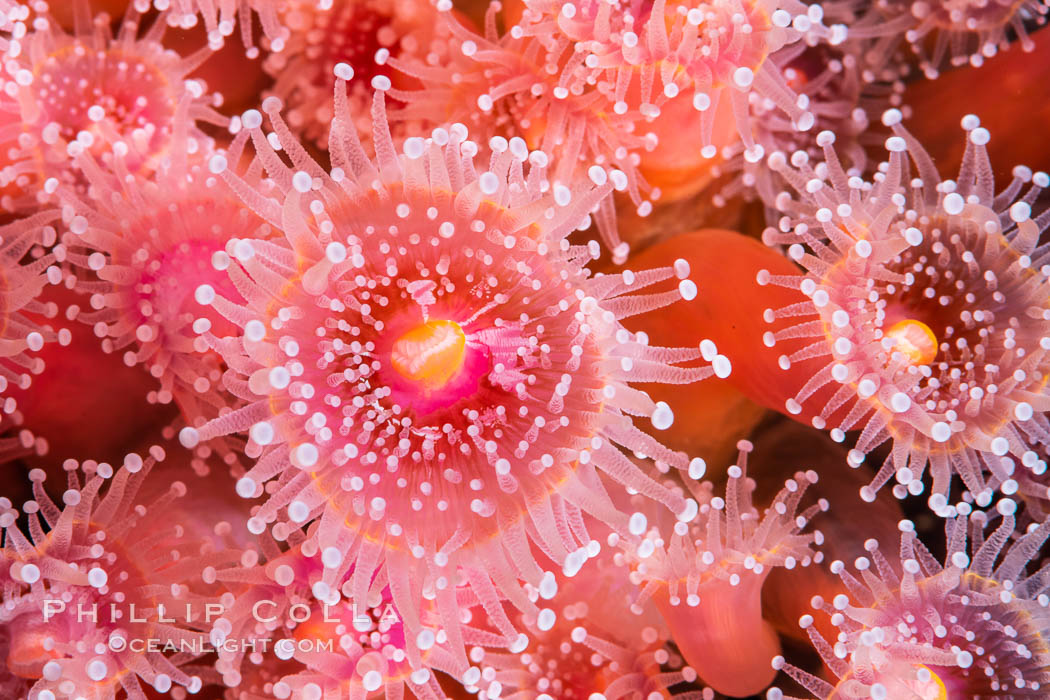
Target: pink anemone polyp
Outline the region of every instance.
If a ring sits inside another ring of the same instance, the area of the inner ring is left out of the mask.
[[[245,405],[210,422],[184,429],[179,437],[188,447],[224,434],[248,433],[247,453],[258,461],[237,483],[237,492],[248,498],[267,495],[248,524],[257,533],[269,527],[280,540],[309,525],[310,538],[341,553],[323,573],[330,588],[353,566],[352,599],[363,600],[371,573],[385,565],[395,602],[402,611],[418,609],[417,586],[438,586],[437,607],[454,629],[452,575],[463,567],[471,571],[470,586],[477,596],[503,595],[523,611],[535,612],[518,579],[537,585],[544,574],[529,540],[555,565],[574,575],[589,554],[586,517],[623,527],[626,520],[606,494],[602,474],[659,502],[673,513],[689,513],[689,502],[648,476],[622,452],[627,449],[684,470],[692,461],[635,427],[630,416],[648,417],[658,430],[673,422],[672,410],[630,386],[630,381],[689,383],[730,369],[715,347],[654,348],[622,327],[620,319],[697,294],[685,262],[644,271],[592,276],[583,265],[598,253],[597,242],[575,246],[566,240],[613,187],[605,170],[596,167],[572,189],[546,180],[546,154],[528,151],[522,140],[495,138],[489,144],[487,169],[476,171],[478,147],[459,124],[406,142],[398,153],[387,130],[382,91],[373,102],[375,156],[364,152],[349,118],[343,66],[337,72],[332,171],[327,172],[306,155],[279,115],[280,102],[270,98],[263,105],[292,167],[285,165],[262,131],[262,114],[250,111],[241,120],[280,196],[262,197],[218,155],[210,166],[284,238],[244,237],[228,243],[230,278],[245,297],[243,304],[209,289],[197,298],[238,326],[237,336],[201,335],[229,364],[224,384],[242,388]]]
[[[748,118],[748,101],[756,97],[769,99],[802,131],[810,129],[814,116],[806,110],[807,101],[796,96],[769,55],[799,40],[815,41],[817,37],[839,44],[845,37],[844,26],[825,27],[822,6],[788,1],[770,2],[764,1],[719,0],[699,7],[675,3],[527,2],[518,29],[522,34],[537,37],[555,57],[573,46],[581,55],[573,60],[579,81],[597,83],[617,113],[636,113],[649,120],[657,120],[665,105],[678,101],[689,103],[701,116],[699,133],[705,157],[713,158],[719,145],[711,140],[719,101],[730,102],[739,134],[749,149],[755,146]]]
[[[608,98],[581,80],[577,61],[549,54],[540,40],[513,30],[500,35],[497,31],[499,5],[492,4],[487,14],[483,35],[463,25],[451,10],[441,18],[450,33],[448,59],[444,64],[432,65],[424,56],[387,56],[385,62],[396,72],[389,94],[399,105],[391,110],[392,122],[437,125],[460,121],[481,139],[522,137],[529,148],[542,151],[549,160],[549,180],[566,187],[585,178],[591,166],[606,169],[616,191],[626,193],[643,217],[652,210],[651,187],[640,177],[638,166],[644,153],[654,146],[655,137],[638,125],[638,115],[613,112]],[[628,247],[619,237],[612,191],[601,202],[594,220],[617,261],[625,259]],[[377,76],[373,85],[391,82],[387,76]]]
[[[567,700],[590,700],[597,696],[613,698],[712,698],[709,687],[697,693],[697,672],[687,664],[675,647],[667,628],[653,606],[642,608],[631,603],[637,597],[625,567],[609,551],[588,562],[586,574],[565,581],[561,587],[544,585],[538,592],[539,604],[544,606],[537,617],[524,617],[521,624],[527,633],[510,649],[472,647],[471,658],[481,670],[481,679],[466,689],[484,700],[521,696]]]
[[[1015,43],[1025,52],[1031,52],[1035,45],[1030,33],[1033,28],[1045,24],[1049,8],[1043,0],[995,0],[955,2],[940,0],[925,2],[914,0],[890,0],[872,5],[871,9],[851,27],[850,36],[864,40],[877,39],[872,50],[876,56],[891,57],[902,40],[907,43],[918,58],[920,68],[928,79],[937,79],[942,68],[965,66],[980,67],[988,60]]]
[[[898,556],[885,553],[874,539],[864,544],[870,555],[855,560],[855,575],[839,560],[830,566],[849,590],[829,601],[815,596],[812,606],[830,618],[839,632],[832,645],[813,626],[813,616],[805,614],[799,622],[834,676],[833,683],[817,678],[777,657],[772,666],[787,673],[820,700],[848,700],[872,698],[1036,697],[1045,696],[1050,677],[1050,649],[1045,638],[1050,625],[1050,602],[1044,577],[1037,571],[1038,552],[1050,533],[1050,520],[1016,532],[1016,502],[1003,498],[990,513],[963,508],[946,523],[948,549],[942,562],[933,556],[916,535],[914,522],[902,520]],[[789,698],[777,687],[767,693],[769,700]]]
[[[4,178],[23,185],[25,191],[41,189],[38,199],[53,192],[58,183],[79,185],[71,157],[89,152],[108,165],[119,151],[127,169],[149,175],[164,156],[168,155],[178,132],[185,132],[194,151],[206,147],[211,141],[197,126],[198,121],[225,126],[227,119],[215,111],[216,97],[206,94],[203,83],[187,78],[211,52],[207,48],[185,58],[163,46],[164,22],[155,20],[144,32],[139,10],[129,8],[115,36],[105,14],[92,19],[85,0],[75,0],[77,24],[72,34],[64,32],[53,19],[41,18],[33,23],[33,29],[16,40],[17,47],[3,67],[12,79],[6,83],[17,104],[23,132],[16,149],[6,155],[13,163],[5,169]],[[35,179],[36,188],[27,187]]]
[[[224,251],[229,238],[258,232],[263,222],[220,182],[200,157],[189,156],[184,132],[175,142],[181,154],[161,160],[151,178],[130,174],[117,178],[88,154],[79,155],[75,161],[89,187],[83,195],[74,187],[61,187],[56,194],[66,204],[64,211],[69,232],[63,237],[63,252],[76,269],[76,291],[85,297],[86,308],[76,307],[69,315],[90,326],[106,352],[119,352],[128,366],[142,366],[160,385],[147,395],[150,403],[176,403],[187,421],[216,416],[230,398],[220,386],[221,362],[217,353],[207,349],[196,334],[206,328],[225,335],[235,328],[222,315],[201,306],[196,299],[198,289],[216,289],[232,300],[241,298],[222,266],[232,264]]]
[[[783,192],[776,200],[785,217],[763,235],[767,243],[788,245],[788,254],[806,270],[803,276],[759,272],[758,283],[800,290],[810,301],[764,312],[767,320],[781,325],[767,334],[766,344],[774,348],[784,341],[795,345],[778,359],[782,370],[797,383],[798,393],[786,402],[785,409],[842,440],[846,430],[862,431],[849,460],[856,467],[881,443],[891,441],[892,449],[864,496],[871,501],[877,489],[896,476],[895,496],[920,495],[927,465],[934,476],[929,504],[936,512],[946,508],[951,475],[957,475],[980,503],[987,505],[994,489],[1045,496],[1046,488],[1038,485],[1047,466],[1037,451],[1050,440],[1050,425],[1042,413],[1049,406],[1045,387],[1050,365],[1050,266],[1038,239],[1050,222],[1050,214],[1033,214],[1032,206],[1050,178],[1020,167],[1006,189],[996,194],[985,146],[990,136],[973,114],[962,119],[968,144],[958,178],[943,180],[925,150],[901,125],[901,112],[889,109],[882,119],[896,133],[886,141],[889,157],[872,183],[842,171],[829,131],[818,135],[827,162],[813,165],[805,153],[772,155],[769,164],[784,175],[798,196]]]
[[[45,493],[43,470],[30,471],[34,498],[22,506],[28,523],[28,535],[18,525],[20,515],[6,499],[0,499],[0,526],[3,530],[3,622],[8,640],[7,664],[12,672],[31,681],[30,697],[89,697],[107,700],[123,697],[146,700],[144,684],[163,694],[179,687],[195,693],[204,685],[191,668],[181,668],[192,655],[171,654],[184,643],[201,644],[207,639],[202,621],[204,604],[214,602],[206,595],[199,571],[227,563],[229,553],[200,548],[181,523],[159,518],[174,501],[186,495],[186,484],[175,481],[153,498],[143,498],[140,492],[156,463],[164,458],[164,451],[154,446],[146,457],[129,453],[118,470],[106,463],[66,461],[62,466],[68,473],[68,488],[62,493],[61,508]],[[135,645],[136,641],[153,639],[166,651]],[[76,472],[83,470],[87,480],[82,486]]]
[[[691,519],[680,519],[672,524],[665,517],[648,518],[642,510],[632,514],[629,530],[631,536],[618,541],[633,570],[631,577],[640,585],[639,603],[652,599],[670,629],[677,647],[702,680],[716,691],[740,698],[759,692],[771,682],[774,675],[766,665],[770,657],[780,652],[777,634],[762,615],[761,588],[774,567],[794,568],[820,562],[823,556],[812,547],[824,543],[821,531],[802,532],[813,516],[830,506],[824,498],[800,513],[797,509],[808,486],[818,480],[815,472],[799,472],[788,481],[765,510],[760,512],[751,500],[756,483],[746,475],[747,457],[753,447],[748,441],[740,441],[738,462],[729,468],[725,497],[715,496],[711,482],[698,482],[704,471],[693,473],[687,484],[699,505]]]

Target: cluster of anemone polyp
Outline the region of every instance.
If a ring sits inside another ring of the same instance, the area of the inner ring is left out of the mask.
[[[713,700],[717,698],[931,700],[1050,698],[1050,200],[1050,56],[1047,0],[217,0],[0,0],[0,700],[467,700]]]

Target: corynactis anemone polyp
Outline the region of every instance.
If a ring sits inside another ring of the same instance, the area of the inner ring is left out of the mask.
[[[49,458],[45,460],[26,459],[31,465],[47,469],[61,464],[62,460],[87,455],[96,460],[118,464],[128,452],[139,451],[158,441],[158,430],[178,418],[172,405],[148,404],[143,400],[135,402],[114,401],[112,397],[118,394],[143,398],[156,388],[156,381],[139,367],[127,367],[119,354],[107,354],[91,328],[68,319],[83,299],[66,286],[74,278],[67,272],[62,284],[46,286],[36,301],[46,309],[65,310],[60,322],[65,328],[59,332],[61,343],[46,342],[35,358],[44,361],[44,371],[34,377],[28,390],[10,390],[27,428],[47,441]],[[55,396],[63,396],[63,411],[55,411],[52,402]],[[69,391],[70,386],[78,386],[78,391]],[[55,245],[56,253],[62,250],[61,245]]]
[[[77,178],[69,157],[86,150],[109,166],[115,148],[123,154],[128,169],[147,174],[168,151],[178,127],[189,130],[192,146],[204,145],[210,139],[195,127],[198,120],[223,125],[227,120],[215,111],[203,85],[186,77],[210,54],[209,48],[185,58],[161,45],[165,27],[158,19],[140,36],[140,14],[130,7],[115,37],[105,14],[91,20],[85,0],[76,0],[77,28],[69,35],[51,18],[37,18],[31,31],[12,41],[4,60],[4,88],[19,105],[19,112],[5,114],[6,122],[22,125],[16,148],[5,151],[6,164],[0,184],[16,183],[23,192],[34,192],[49,179],[69,183]],[[35,203],[14,201],[11,208],[24,208]],[[176,116],[181,113],[191,124],[176,124]],[[51,192],[55,185],[49,183],[44,190]]]
[[[548,601],[540,615],[522,620],[526,632],[520,644],[509,650],[473,646],[469,656],[481,671],[481,679],[467,690],[476,693],[479,700],[526,697],[541,700],[596,700],[600,698],[688,698],[708,700],[714,696],[710,688],[698,693],[694,684],[698,675],[672,646],[670,635],[659,614],[650,606],[643,610],[633,604],[635,593],[625,567],[616,563],[609,550],[588,563],[587,574],[572,578]]]
[[[751,0],[0,0],[0,469],[0,700],[700,700],[757,696],[793,674],[820,700],[990,700],[1050,697],[1050,363],[1050,175],[992,163],[1047,165],[1050,143],[1038,117],[1050,115],[1049,53],[1004,52],[981,67],[959,65],[938,93],[917,66],[947,70],[950,55],[987,55],[999,40],[1050,49],[1034,0]],[[1006,125],[971,118],[959,85]],[[1001,11],[1024,26],[980,24]]]
[[[31,682],[30,696],[36,700],[83,697],[111,700],[118,696],[146,700],[142,681],[163,694],[179,685],[195,693],[203,682],[176,666],[193,658],[193,653],[167,654],[134,644],[152,638],[179,651],[181,641],[205,640],[201,619],[204,601],[193,584],[203,566],[224,561],[227,554],[199,557],[180,526],[159,518],[173,500],[186,494],[186,485],[176,481],[156,499],[140,502],[138,493],[155,462],[164,457],[163,451],[155,447],[146,459],[130,453],[118,471],[106,463],[65,461],[68,484],[59,506],[44,491],[42,470],[31,471],[34,499],[23,506],[30,533],[27,537],[18,527],[19,514],[6,501],[0,520],[4,533],[3,563],[4,597],[0,615],[9,643],[6,665],[11,672]],[[83,470],[88,481],[81,487],[76,471]]]
[[[623,528],[627,518],[613,507],[598,476],[601,472],[688,518],[696,505],[656,483],[622,453],[621,446],[682,470],[691,463],[633,425],[630,416],[649,416],[657,429],[671,425],[673,412],[629,385],[628,381],[693,382],[730,369],[714,348],[652,348],[620,326],[619,319],[696,295],[686,265],[592,277],[583,265],[599,252],[597,244],[571,246],[566,236],[588,222],[588,213],[612,188],[602,168],[592,169],[593,183],[546,188],[543,152],[529,153],[520,139],[493,139],[488,167],[479,174],[474,166],[477,148],[461,126],[436,130],[430,139],[409,139],[398,155],[386,128],[383,95],[378,92],[373,107],[376,159],[362,151],[347,112],[344,80],[338,79],[332,174],[323,171],[292,138],[273,98],[263,104],[293,168],[283,164],[263,133],[258,111],[243,116],[259,155],[284,199],[261,199],[218,155],[211,164],[267,220],[284,233],[284,242],[247,238],[230,242],[230,277],[248,303],[237,304],[206,284],[195,295],[244,330],[235,337],[203,336],[231,367],[226,382],[247,404],[205,425],[183,429],[179,439],[188,447],[226,433],[247,432],[255,465],[236,485],[242,496],[270,495],[248,524],[259,533],[270,524],[279,540],[311,520],[310,538],[328,552],[324,583],[332,588],[354,566],[353,599],[362,600],[374,570],[385,563],[395,603],[405,614],[419,604],[407,594],[423,580],[437,589],[438,605],[449,627],[457,626],[450,582],[460,566],[468,568],[475,594],[488,601],[497,589],[525,611],[533,609],[515,579],[538,585],[544,574],[529,550],[528,539],[572,575],[588,556],[584,514]],[[671,280],[672,290],[647,295],[634,292]]]
[[[814,606],[830,616],[840,635],[830,644],[812,626],[812,616],[806,615],[801,620],[818,652],[839,680],[833,685],[785,663],[779,656],[772,665],[785,671],[821,700],[981,697],[1045,697],[1050,679],[1050,651],[1046,639],[1050,624],[1045,571],[1026,572],[1050,533],[1050,521],[1032,525],[1023,533],[1014,533],[1016,503],[1006,498],[996,505],[999,516],[978,511],[946,521],[948,546],[943,566],[918,539],[912,521],[901,521],[900,559],[892,564],[873,540],[866,544],[871,556],[856,559],[859,580],[838,560],[831,565],[850,591],[829,602],[815,597]],[[771,700],[788,698],[776,687],[766,695]],[[983,530],[997,516],[1002,520],[987,537]]]
[[[716,147],[682,149],[675,139],[682,133],[703,134],[703,143],[724,145],[737,140],[730,102],[710,105],[700,112],[686,99],[670,100],[663,93],[651,94],[655,87],[659,93],[656,76],[678,75],[682,69],[669,57],[641,56],[627,48],[628,57],[620,56],[617,43],[627,24],[633,23],[631,7],[609,2],[600,10],[590,3],[507,2],[503,17],[509,28],[502,44],[529,48],[523,56],[540,55],[540,62],[550,77],[539,72],[530,90],[553,98],[557,110],[574,103],[592,123],[586,130],[608,142],[594,154],[604,160],[611,151],[620,160],[614,160],[632,179],[630,191],[639,215],[646,216],[655,201],[680,200],[700,191],[710,182]],[[528,128],[544,135],[542,148],[557,158],[562,151],[552,149],[565,136],[572,145],[572,128],[565,128],[560,118],[549,120],[529,114]],[[617,150],[629,156],[631,169],[627,168]],[[608,140],[615,130],[620,144]],[[544,133],[549,123],[558,130]],[[569,163],[565,163],[557,173],[560,177]],[[641,201],[639,193],[650,199]],[[599,55],[605,59],[599,67]]]
[[[845,38],[845,27],[827,29],[822,25],[823,11],[820,5],[807,5],[791,0],[718,0],[693,7],[690,3],[579,2],[564,4],[553,2],[526,2],[520,31],[543,38],[554,56],[576,46],[579,80],[597,83],[613,104],[616,113],[636,112],[655,120],[667,100],[690,99],[695,109],[702,113],[700,140],[708,156],[714,158],[716,146],[711,140],[715,107],[721,98],[730,100],[740,134],[748,148],[754,147],[748,115],[748,103],[753,94],[772,100],[803,131],[812,125],[812,116],[786,83],[776,64],[767,60],[772,53],[804,36],[839,42]]]
[[[55,211],[45,211],[0,227],[0,398],[3,402],[0,411],[7,415],[15,411],[16,401],[10,394],[12,389],[28,389],[32,376],[43,371],[44,361],[32,355],[43,348],[45,342],[59,341],[65,346],[71,339],[68,329],[57,331],[48,325],[41,325],[45,319],[54,318],[58,312],[58,305],[41,302],[38,298],[45,285],[59,283],[62,277],[54,254],[46,254],[24,262],[35,247],[55,245],[56,231],[51,225],[59,214]]]
[[[283,23],[291,32],[282,51],[268,55],[263,68],[276,80],[270,92],[286,104],[285,118],[294,131],[305,139],[323,146],[326,142],[332,117],[332,73],[337,63],[346,63],[355,69],[350,96],[353,113],[364,115],[361,138],[371,135],[371,123],[367,118],[372,79],[381,73],[388,56],[408,62],[419,60],[431,65],[450,61],[447,53],[451,46],[449,27],[431,2],[423,0],[340,0],[327,9],[318,7],[315,0],[292,0],[279,13]],[[408,87],[423,87],[412,82]]]
[[[797,472],[761,514],[751,500],[756,483],[746,476],[747,455],[753,447],[748,441],[740,441],[738,463],[728,470],[729,478],[724,497],[714,496],[711,482],[689,483],[700,508],[692,519],[682,519],[669,526],[665,517],[647,518],[641,510],[632,514],[627,538],[612,537],[634,569],[631,576],[641,587],[638,603],[652,599],[661,612],[688,664],[716,691],[737,697],[749,696],[767,686],[773,675],[766,666],[769,658],[779,652],[779,641],[771,626],[762,617],[761,588],[773,567],[806,566],[823,558],[811,548],[823,542],[821,531],[802,532],[812,517],[829,506],[823,499],[799,514],[797,509],[808,486],[818,480],[815,472]]]
[[[233,300],[242,301],[222,267],[230,263],[224,247],[229,239],[259,232],[262,221],[211,173],[202,157],[187,157],[185,130],[176,136],[172,156],[163,160],[149,179],[125,171],[122,158],[114,159],[123,178],[102,168],[86,153],[75,160],[89,187],[82,197],[71,187],[57,191],[70,232],[63,238],[65,256],[77,269],[76,291],[88,297],[89,309],[68,315],[91,326],[106,352],[121,352],[126,365],[143,365],[161,386],[147,396],[150,402],[169,403],[174,399],[187,420],[214,416],[227,404],[219,388],[221,369],[217,354],[207,352],[196,333],[209,329],[224,336],[234,328],[222,316],[198,305],[193,292],[202,284],[208,284]]]
[[[806,156],[774,154],[770,161],[798,191],[798,200],[783,193],[776,202],[785,215],[778,229],[766,229],[766,242],[789,244],[788,255],[806,268],[805,276],[759,274],[757,281],[802,290],[810,302],[765,312],[767,320],[790,319],[794,325],[767,334],[770,347],[784,339],[812,338],[808,346],[780,358],[780,365],[800,390],[785,407],[795,415],[822,389],[818,404],[805,410],[817,428],[829,427],[838,441],[848,429],[862,429],[849,461],[855,467],[879,444],[892,439],[892,450],[864,496],[869,499],[896,474],[898,497],[923,492],[922,477],[928,464],[934,477],[930,505],[937,512],[946,506],[952,472],[985,505],[996,487],[1012,494],[1028,476],[1014,471],[1018,461],[1031,476],[1045,472],[1045,464],[1031,445],[1050,441],[1050,426],[1042,412],[1050,407],[1045,391],[1050,345],[1050,268],[1038,239],[1050,221],[1050,213],[1032,218],[1032,205],[1050,178],[1019,167],[1011,184],[997,195],[985,148],[989,135],[972,115],[962,120],[969,141],[957,180],[942,180],[927,153],[900,124],[900,111],[888,110],[883,119],[897,134],[886,141],[890,156],[873,183],[847,176],[840,168],[829,132],[818,136],[827,161],[811,167]],[[909,159],[918,173],[913,179]]]

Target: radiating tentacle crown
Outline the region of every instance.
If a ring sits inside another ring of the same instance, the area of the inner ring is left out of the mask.
[[[820,655],[838,679],[833,685],[789,664],[781,656],[773,660],[773,666],[786,672],[819,699],[995,697],[1045,697],[1050,679],[1050,648],[1047,644],[1050,620],[1047,572],[1045,568],[1029,572],[1050,532],[1050,521],[1030,525],[1024,533],[1016,532],[1015,501],[1002,499],[991,516],[981,511],[967,512],[945,522],[948,546],[943,564],[918,540],[912,521],[902,521],[899,560],[884,555],[874,540],[865,545],[871,556],[856,559],[857,577],[840,561],[832,562],[832,571],[839,575],[848,592],[827,601],[817,596],[813,602],[840,631],[837,639],[830,643],[812,626],[813,618],[806,614],[800,621]],[[769,700],[788,698],[776,687],[767,693]],[[998,518],[995,529],[985,535],[987,525]]]
[[[658,430],[674,421],[670,408],[629,385],[635,381],[684,383],[730,372],[729,363],[710,342],[694,348],[658,348],[620,326],[620,319],[698,294],[684,261],[661,269],[592,276],[583,265],[598,253],[598,244],[572,245],[567,239],[612,186],[601,167],[572,189],[545,180],[546,155],[515,139],[492,139],[486,165],[460,124],[406,141],[398,153],[387,129],[382,90],[372,104],[375,156],[362,150],[348,112],[345,81],[350,67],[339,65],[331,142],[334,168],[326,173],[291,136],[274,98],[263,103],[289,167],[263,132],[260,112],[245,113],[239,143],[253,139],[257,158],[280,190],[272,197],[253,188],[218,155],[210,165],[283,239],[242,238],[229,242],[226,253],[240,264],[223,265],[245,301],[238,304],[208,284],[197,288],[196,298],[238,326],[234,337],[201,336],[228,361],[225,384],[240,395],[245,405],[211,422],[184,429],[179,438],[187,447],[223,434],[246,431],[255,465],[236,485],[247,498],[268,494],[248,524],[257,533],[270,526],[278,540],[304,525],[328,556],[323,580],[330,590],[353,567],[352,599],[364,600],[373,571],[385,566],[396,605],[403,611],[418,608],[418,589],[434,587],[442,614],[456,627],[450,580],[466,566],[475,595],[487,600],[498,592],[526,611],[536,611],[517,580],[538,586],[543,576],[528,541],[569,574],[575,574],[589,553],[588,517],[626,528],[626,515],[616,510],[603,487],[600,474],[660,502],[673,513],[690,513],[689,501],[650,478],[623,453],[623,448],[684,470],[691,459],[665,447],[634,425],[631,416],[649,417]]]
[[[774,276],[760,271],[757,282],[799,288],[811,301],[765,312],[767,321],[798,318],[799,322],[766,334],[765,344],[794,343],[799,349],[780,357],[780,365],[797,384],[799,393],[785,406],[792,414],[806,413],[817,428],[831,428],[832,437],[842,441],[845,430],[862,430],[849,459],[854,467],[883,442],[892,440],[892,450],[872,484],[861,492],[868,501],[893,476],[896,496],[923,493],[922,477],[929,464],[933,477],[931,508],[950,515],[947,499],[952,473],[959,476],[981,505],[987,505],[995,488],[1009,494],[1023,489],[1045,498],[1046,483],[1038,484],[1047,467],[1038,450],[1050,442],[1050,423],[1043,414],[1050,406],[1046,385],[1050,370],[1050,250],[1038,240],[1050,223],[1050,212],[1032,213],[1033,204],[1050,182],[1047,174],[1017,167],[1011,184],[996,195],[986,148],[990,135],[971,114],[962,120],[968,142],[958,178],[942,181],[929,155],[901,125],[901,113],[893,108],[882,119],[896,133],[885,142],[890,155],[871,182],[846,174],[839,165],[830,131],[818,135],[826,162],[811,164],[805,152],[771,155],[769,165],[780,171],[798,194],[781,193],[776,203],[784,215],[779,226],[763,233],[766,243],[788,245],[787,254],[804,268],[803,276]]]

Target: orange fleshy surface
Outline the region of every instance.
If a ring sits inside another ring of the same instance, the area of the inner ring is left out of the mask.
[[[763,334],[790,325],[790,319],[770,324],[763,319],[764,309],[777,309],[807,300],[800,292],[773,285],[761,286],[755,281],[759,270],[766,269],[775,275],[799,275],[799,270],[788,259],[754,239],[729,231],[709,229],[682,235],[659,243],[632,258],[630,264],[640,269],[671,264],[678,258],[686,260],[699,290],[697,298],[649,315],[646,330],[651,333],[655,344],[694,345],[705,339],[711,339],[732,364],[732,373],[726,381],[758,405],[786,413],[785,402],[796,394],[806,381],[807,363],[798,363],[786,372],[778,367],[778,357],[802,347],[802,343],[781,343],[770,349],[763,344]],[[816,409],[820,402],[812,400],[796,419],[807,424],[812,416],[806,414],[805,409]],[[718,380],[710,379],[700,385],[687,386],[687,391],[699,390]]]
[[[40,624],[21,634],[16,640],[17,644],[11,647],[4,662],[11,673],[24,678],[37,679],[41,677],[43,666],[49,660],[61,657],[56,651],[48,651],[43,647],[48,635],[48,630],[44,625]]]
[[[427,390],[443,388],[462,367],[465,355],[466,338],[461,327],[453,321],[431,320],[406,332],[394,343],[391,360],[396,371],[404,377],[423,386]]]
[[[704,681],[719,692],[732,697],[748,697],[768,686],[775,674],[767,660],[780,653],[780,645],[774,629],[762,619],[758,598],[761,582],[747,580],[760,578],[749,574],[739,586],[709,584],[703,589],[698,607],[682,605],[671,607],[667,601],[666,590],[661,590],[654,598],[682,654]]]
[[[664,401],[674,410],[675,421],[668,429],[658,434],[664,444],[692,455],[701,455],[707,463],[707,473],[710,478],[722,474],[735,457],[737,441],[747,436],[767,414],[767,410],[753,401],[728,381],[712,377],[702,382],[684,385],[637,384],[656,401]],[[639,317],[626,324],[631,330],[648,332],[653,345],[674,345],[674,341],[665,337],[670,330],[660,319],[659,311]]]
[[[667,445],[694,455],[702,455],[708,465],[708,474],[722,473],[735,459],[737,441],[747,436],[767,412],[765,407],[755,402],[732,383],[732,375],[728,381],[712,377],[702,382],[682,385],[639,384],[654,400],[666,402],[675,412],[675,422],[660,434],[660,439]],[[651,345],[669,347],[680,345],[695,345],[706,336],[700,334],[700,327],[680,323],[681,314],[688,303],[690,309],[702,300],[698,298],[692,302],[683,302],[628,319],[624,324],[630,331],[648,333]],[[654,260],[648,256],[662,255],[664,248],[659,245],[631,258],[626,267],[633,269],[636,262],[641,261],[637,268],[672,263],[674,258]],[[700,285],[702,278],[694,275],[693,279]],[[716,341],[721,352],[723,346]]]
[[[905,319],[894,324],[886,330],[886,336],[896,342],[896,348],[906,356],[910,362],[916,365],[925,365],[933,361],[937,354],[938,346],[937,338],[926,324],[916,319]]]
[[[640,129],[656,134],[658,141],[654,149],[642,155],[640,170],[650,185],[661,190],[660,204],[666,204],[693,196],[711,184],[713,179],[712,169],[722,162],[721,155],[722,147],[731,145],[739,140],[729,99],[720,100],[716,108],[715,124],[712,139],[720,153],[713,158],[704,158],[701,154],[701,113],[694,109],[689,100],[671,100],[662,108],[660,117],[653,122],[640,124]]]

